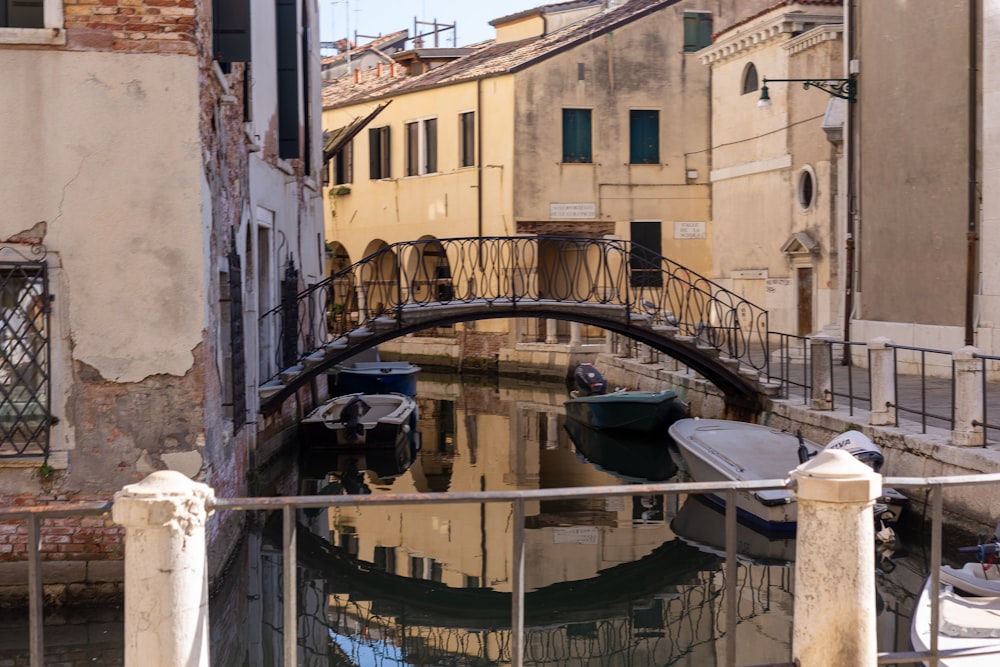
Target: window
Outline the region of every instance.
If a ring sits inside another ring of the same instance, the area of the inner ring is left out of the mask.
[[[50,302],[46,262],[17,262],[0,264],[0,458],[24,456],[47,456],[49,451],[49,431],[52,421],[49,409],[50,360],[49,356],[50,342],[49,328]]]
[[[251,61],[251,53],[250,30],[250,0],[213,0],[213,55],[220,63],[247,62]]]
[[[711,14],[704,12],[684,12],[684,52],[694,52],[706,47],[712,43],[712,18]]]
[[[630,164],[659,164],[659,112],[654,110],[630,110]]]
[[[390,128],[387,126],[369,129],[370,169],[370,179],[381,179],[390,178]]]
[[[811,167],[806,166],[800,171],[797,186],[797,198],[800,208],[804,211],[810,209],[813,204],[815,197],[815,175]]]
[[[348,184],[353,182],[353,141],[350,141],[338,152],[332,161],[332,166],[333,172],[332,176],[334,185]]]
[[[475,166],[475,112],[467,112],[459,114],[460,132],[460,167],[466,167]]]
[[[65,32],[63,28],[63,0],[0,0],[0,44],[65,44]]]
[[[592,163],[592,144],[591,109],[563,109],[563,155],[562,162],[567,163]]]
[[[406,176],[412,176],[437,172],[437,142],[436,119],[427,119],[420,121],[415,121],[406,124]]]
[[[753,63],[749,63],[746,67],[743,74],[741,94],[747,94],[755,92],[759,89],[758,74],[755,66]]]
[[[634,221],[630,223],[631,247],[629,261],[631,273],[630,278],[630,284],[634,287],[662,287],[661,254],[662,245],[661,238],[661,221]]]

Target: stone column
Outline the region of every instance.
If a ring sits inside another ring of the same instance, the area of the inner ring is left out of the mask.
[[[823,450],[814,458],[795,469],[790,475],[796,486],[796,501],[798,505],[795,574],[796,590],[794,607],[793,660],[801,667],[833,667],[875,665],[877,660],[875,596],[875,570],[873,566],[874,530],[873,503],[881,491],[881,476],[844,450]]]
[[[893,349],[889,346],[892,342],[889,338],[879,337],[869,342],[868,347],[870,353],[871,399],[871,410],[869,424],[874,425],[895,425],[896,421],[895,394],[895,366]]]
[[[570,343],[571,349],[580,345],[582,341],[582,325],[578,322],[570,322]]]
[[[206,667],[210,665],[209,642],[208,594],[205,524],[215,492],[208,486],[191,480],[179,472],[167,470],[152,473],[141,482],[126,486],[116,494],[112,510],[113,520],[125,527],[125,667]]]
[[[546,331],[545,344],[554,344],[558,343],[558,336],[557,329],[558,321],[554,319],[546,319]]]
[[[956,378],[955,393],[955,421],[952,439],[953,445],[966,446],[985,446],[984,420],[983,371],[982,362],[975,357],[979,350],[971,345],[961,348],[953,353]]]
[[[811,353],[812,398],[811,405],[812,410],[827,411],[833,409],[832,361],[830,353],[830,336],[820,335],[810,339]]]

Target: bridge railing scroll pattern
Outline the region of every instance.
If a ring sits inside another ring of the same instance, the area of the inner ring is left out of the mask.
[[[629,327],[645,327],[662,335],[685,339],[760,372],[767,366],[767,311],[703,276],[626,240],[544,236],[429,239],[392,244],[316,283],[262,316],[262,326],[281,330],[277,365],[281,369],[339,339],[348,339],[378,327],[404,326],[408,314],[463,305],[470,319],[481,319],[488,310],[507,316],[531,317],[540,310],[567,312],[566,305],[608,306],[608,317]],[[293,321],[298,329],[294,336],[287,329]]]

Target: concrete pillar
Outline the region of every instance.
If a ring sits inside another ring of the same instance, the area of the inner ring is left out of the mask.
[[[823,335],[818,335],[810,339],[811,354],[812,395],[811,404],[812,410],[833,410],[832,359],[830,352],[830,337]]]
[[[570,344],[571,348],[579,346],[582,341],[582,325],[577,322],[570,322]]]
[[[557,329],[558,321],[554,319],[546,319],[546,331],[545,344],[554,344],[558,343],[558,336]]]
[[[798,667],[835,667],[876,665],[877,659],[875,594],[875,570],[872,564],[874,541],[873,501],[881,493],[881,476],[844,450],[823,450],[814,458],[795,469],[790,475],[794,483],[798,508],[795,571],[796,592],[794,606],[793,659]]]
[[[167,470],[152,473],[141,482],[126,486],[116,494],[112,510],[113,521],[125,526],[125,667],[206,667],[210,666],[205,524],[215,492],[206,485],[192,481],[180,472]]]
[[[953,357],[956,375],[955,396],[955,421],[952,439],[953,445],[966,446],[985,446],[984,422],[983,369],[982,363],[976,356],[979,350],[972,346],[965,346],[954,352]]]
[[[871,399],[871,410],[869,424],[874,425],[895,425],[896,421],[895,394],[895,367],[894,352],[890,346],[892,342],[889,338],[879,337],[869,342],[868,349],[870,353]]]
[[[544,448],[547,450],[553,450],[558,449],[559,444],[558,439],[559,430],[558,425],[558,413],[546,413],[547,424],[546,433],[546,438],[544,444]]]

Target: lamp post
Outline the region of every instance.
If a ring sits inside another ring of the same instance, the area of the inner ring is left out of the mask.
[[[771,108],[768,83],[783,82],[802,83],[805,90],[814,87],[822,90],[832,96],[847,100],[852,103],[856,101],[857,82],[855,78],[804,79],[800,78],[786,79],[769,79],[764,76],[761,91],[761,95],[757,104],[758,108]]]

